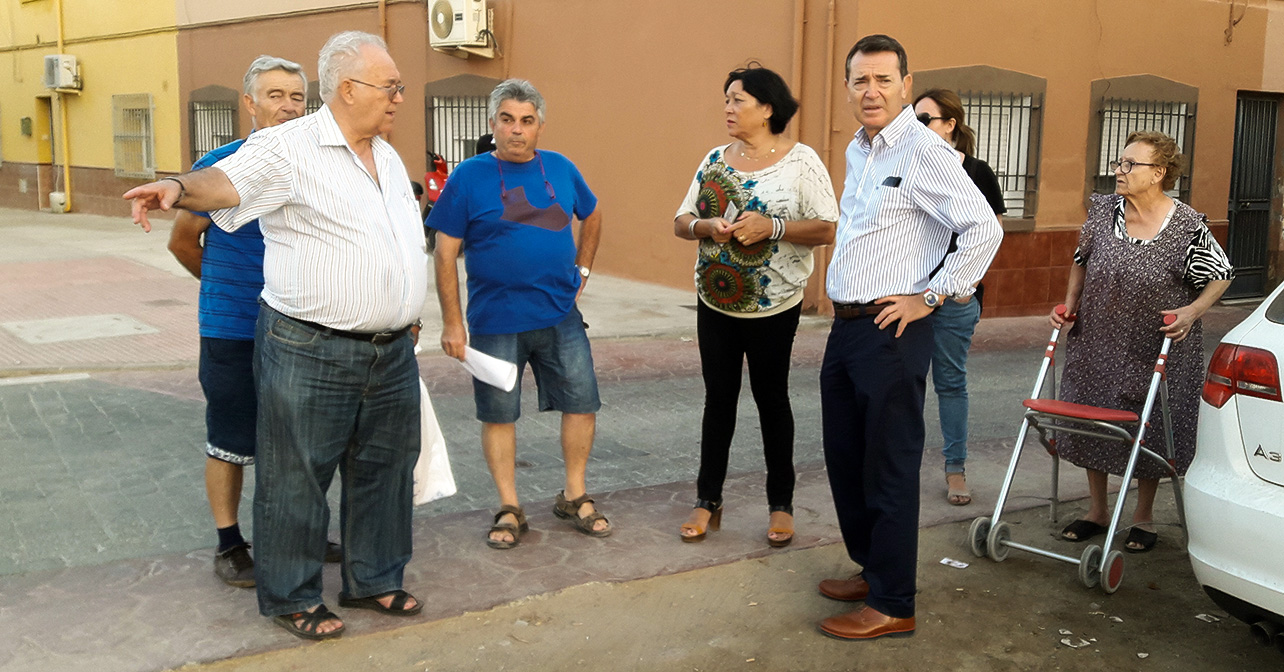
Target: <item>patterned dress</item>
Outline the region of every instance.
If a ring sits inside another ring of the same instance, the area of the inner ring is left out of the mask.
[[[711,151],[703,161],[677,214],[693,214],[700,218],[722,217],[733,203],[737,212],[756,211],[769,218],[775,216],[791,221],[810,219],[836,221],[839,213],[831,182],[824,164],[811,148],[798,142],[775,164],[759,171],[739,171],[727,165],[723,158],[725,146]],[[721,244],[707,238],[701,239],[695,271],[695,282],[700,300],[715,310],[740,317],[753,317],[782,312],[801,302],[803,289],[813,270],[812,247],[781,240],[765,239],[746,247],[734,238]]]
[[[1192,254],[1192,241],[1211,242],[1204,216],[1178,201],[1167,225],[1149,242],[1119,236],[1122,196],[1096,196],[1080,235],[1080,246],[1075,261],[1087,268],[1076,321],[1068,334],[1062,399],[1074,403],[1141,412],[1162,341],[1160,311],[1182,307],[1193,302],[1210,279],[1228,279],[1232,273],[1228,263],[1213,273],[1207,272],[1205,250]],[[1185,340],[1172,344],[1167,368],[1170,406],[1178,474],[1184,474],[1194,457],[1199,395],[1204,375],[1202,325],[1197,319]],[[1058,454],[1077,466],[1122,475],[1130,452],[1128,444],[1063,433],[1058,439]],[[1162,414],[1157,399],[1147,431],[1147,447],[1166,457]],[[1150,459],[1139,458],[1134,477],[1152,479],[1166,476],[1166,470]],[[1221,249],[1212,241],[1213,250],[1224,259]]]

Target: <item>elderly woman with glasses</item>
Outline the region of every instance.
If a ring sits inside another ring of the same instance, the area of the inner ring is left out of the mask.
[[[947,502],[957,506],[968,505],[972,500],[965,479],[965,464],[967,456],[968,402],[966,363],[974,331],[980,317],[983,286],[979,284],[975,294],[943,302],[932,314],[935,346],[930,369],[939,407],[939,418],[944,444],[942,450],[947,490]],[[920,95],[914,102],[918,120],[953,147],[964,170],[984,196],[998,218],[1006,211],[1002,190],[994,173],[986,162],[973,156],[976,142],[974,132],[965,122],[965,114],[961,100],[955,92],[943,89],[932,89]],[[957,250],[955,233],[947,253]]]
[[[1167,366],[1176,472],[1183,475],[1194,457],[1198,403],[1204,371],[1201,317],[1221,296],[1233,277],[1233,267],[1205,224],[1207,217],[1164,193],[1174,188],[1183,167],[1177,142],[1160,132],[1132,132],[1121,157],[1109,164],[1116,178],[1115,195],[1095,196],[1074,255],[1065,301],[1069,314],[1078,316],[1068,334],[1062,400],[1141,413],[1154,362],[1164,336],[1173,338]],[[1105,532],[1109,519],[1107,504],[1107,474],[1123,474],[1129,454],[1118,442],[1065,434],[1058,439],[1059,456],[1087,470],[1090,498],[1089,512],[1063,529],[1062,538],[1079,543]],[[1167,474],[1164,468],[1149,460],[1137,462],[1138,496],[1125,551],[1148,552],[1157,541],[1151,513],[1159,479]],[[1152,437],[1164,436],[1163,416],[1157,408],[1150,418]],[[1068,321],[1054,310],[1049,317],[1054,327],[1063,327]],[[1163,314],[1177,317],[1171,325],[1161,327]]]
[[[782,135],[799,106],[781,76],[767,68],[753,67],[731,71],[724,83],[724,124],[733,141],[706,152],[675,218],[675,236],[699,242],[694,276],[698,292],[697,333],[705,391],[696,505],[679,532],[684,543],[704,540],[708,531],[720,529],[722,493],[737,416],[742,370],[747,359],[750,385],[758,410],[767,473],[766,488],[769,511],[768,545],[779,548],[790,543],[794,535],[792,500],[795,483],[793,459],[794,424],[788,387],[792,346],[800,316],[803,290],[813,270],[812,246],[833,243],[839,211],[827,169],[815,151]]]

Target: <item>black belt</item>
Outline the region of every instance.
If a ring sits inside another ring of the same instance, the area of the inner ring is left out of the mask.
[[[370,333],[348,331],[333,328],[296,318],[289,318],[323,334],[378,344],[384,344],[392,342],[406,335],[413,324],[396,330]]]
[[[849,320],[854,319],[870,317],[874,317],[881,313],[885,307],[885,304],[867,303],[849,303],[833,302],[836,318]]]

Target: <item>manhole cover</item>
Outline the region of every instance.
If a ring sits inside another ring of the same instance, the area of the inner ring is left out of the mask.
[[[0,324],[4,329],[23,341],[32,344],[44,344],[112,337],[158,333],[159,330],[126,315],[116,314],[102,314],[27,321],[9,322]]]

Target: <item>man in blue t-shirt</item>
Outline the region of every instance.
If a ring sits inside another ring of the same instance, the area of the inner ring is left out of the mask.
[[[555,499],[554,514],[572,521],[579,531],[598,538],[611,534],[610,522],[595,508],[585,486],[585,471],[595,432],[595,420],[600,404],[589,343],[576,302],[588,279],[600,236],[601,218],[596,199],[575,165],[558,153],[536,150],[545,115],[545,100],[528,81],[512,79],[502,82],[491,94],[488,106],[489,124],[494,134],[495,150],[464,161],[454,169],[426,224],[437,231],[435,252],[436,282],[443,318],[442,347],[447,354],[463,361],[468,342],[479,351],[517,364],[518,385],[510,393],[474,380],[477,417],[483,423],[482,444],[502,504],[487,537],[488,546],[503,549],[515,547],[528,526],[515,489],[516,421],[520,414],[520,377],[529,362],[538,387],[539,409],[562,411],[561,439],[566,471],[565,488]],[[461,245],[467,246],[467,331],[461,311],[457,262]],[[578,248],[572,230],[572,216],[581,222]]]
[[[219,538],[214,564],[215,575],[231,586],[254,587],[253,561],[238,522],[244,467],[254,462],[256,440],[257,400],[252,368],[256,322],[259,312],[258,298],[264,285],[263,266],[264,244],[257,220],[231,233],[212,226],[209,218],[179,209],[169,241],[169,249],[187,270],[200,280],[199,315],[201,341],[199,377],[207,402],[206,491]],[[254,61],[245,75],[242,103],[255,129],[271,127],[304,115],[308,80],[300,64],[263,55]],[[244,140],[235,140],[208,153],[194,164],[193,170],[204,168],[237,151]],[[332,543],[326,558],[333,562],[340,551]]]

